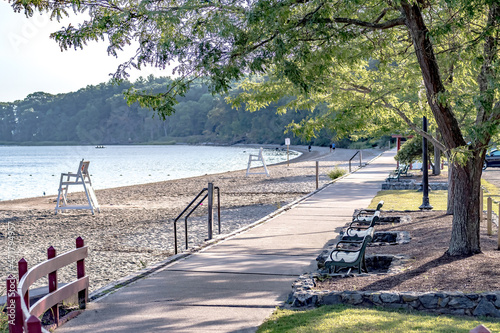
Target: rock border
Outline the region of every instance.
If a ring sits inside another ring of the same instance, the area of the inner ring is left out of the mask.
[[[323,305],[331,305],[342,304],[369,307],[376,306],[393,309],[400,309],[420,311],[436,314],[456,315],[480,317],[480,316],[500,318],[500,292],[469,293],[457,292],[402,292],[380,291],[321,291],[315,290],[315,279],[324,279],[325,275],[318,273],[305,273],[292,284],[292,291],[286,303],[294,308],[309,307],[317,307]]]

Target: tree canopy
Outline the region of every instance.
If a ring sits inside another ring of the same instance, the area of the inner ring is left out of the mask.
[[[498,87],[498,41],[500,13],[499,0],[429,0],[363,1],[351,0],[338,2],[321,0],[149,0],[145,1],[79,0],[50,1],[46,0],[13,0],[13,9],[32,15],[35,10],[49,11],[56,19],[69,10],[79,12],[88,11],[90,17],[83,25],[66,27],[52,35],[62,49],[83,47],[90,40],[107,40],[109,54],[114,54],[128,44],[135,44],[137,54],[117,70],[115,79],[124,79],[128,68],[148,65],[162,67],[175,63],[175,73],[179,75],[164,91],[158,94],[133,89],[129,90],[129,100],[154,109],[163,117],[174,112],[175,94],[185,94],[192,79],[206,78],[211,91],[227,91],[233,82],[249,74],[269,74],[272,80],[259,87],[247,86],[260,96],[252,107],[262,107],[267,101],[291,95],[289,107],[326,104],[330,112],[314,121],[308,121],[299,127],[309,131],[329,125],[346,131],[374,131],[385,126],[401,126],[401,122],[439,146],[453,160],[449,191],[454,195],[452,200],[453,228],[448,254],[460,255],[480,252],[479,235],[479,194],[481,169],[486,149],[492,136],[498,133],[500,110]],[[431,114],[439,133],[439,139],[419,129],[413,119]]]
[[[146,143],[170,143],[174,142],[189,143],[210,142],[218,144],[249,143],[266,143],[283,144],[285,135],[292,138],[293,144],[303,144],[328,145],[333,134],[325,129],[313,141],[306,141],[289,133],[285,134],[287,124],[291,122],[299,122],[311,113],[307,110],[301,110],[282,116],[276,114],[276,109],[287,101],[281,100],[256,113],[250,114],[242,108],[235,110],[227,104],[222,96],[210,94],[207,86],[199,82],[195,82],[183,97],[177,97],[177,103],[174,107],[175,112],[165,120],[153,116],[150,110],[140,107],[136,104],[127,105],[122,93],[132,86],[132,82],[124,81],[120,84],[104,83],[85,87],[75,92],[54,95],[42,92],[32,93],[24,99],[10,103],[0,103],[0,143],[35,144],[123,144]],[[168,78],[156,78],[151,77],[138,79],[133,85],[138,88],[154,92],[162,91],[172,80]]]

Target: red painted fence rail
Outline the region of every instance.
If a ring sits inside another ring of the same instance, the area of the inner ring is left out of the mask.
[[[67,252],[57,256],[56,251],[52,246],[48,250],[48,260],[37,265],[28,270],[26,261],[22,259],[18,262],[19,280],[18,285],[16,278],[11,275],[7,278],[7,301],[6,306],[9,323],[9,333],[48,333],[48,331],[42,327],[41,322],[38,318],[49,309],[52,309],[51,314],[51,318],[57,327],[59,324],[59,317],[58,304],[73,295],[78,293],[78,300],[80,309],[85,309],[88,297],[89,278],[85,273],[84,259],[88,256],[88,249],[84,244],[84,240],[79,236],[76,240],[76,249]],[[31,306],[29,302],[29,289],[32,284],[44,276],[48,276],[49,284],[49,293]],[[77,280],[67,284],[63,288],[58,288],[57,275],[57,270],[74,262],[77,262]]]

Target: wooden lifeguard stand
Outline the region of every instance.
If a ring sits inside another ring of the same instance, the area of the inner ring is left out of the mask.
[[[270,175],[266,165],[265,160],[263,156],[263,148],[261,147],[259,151],[259,154],[257,155],[250,154],[247,168],[246,175],[247,176],[251,174],[266,174],[267,177],[270,177]],[[261,162],[263,166],[265,172],[250,172],[251,164],[254,161]]]
[[[60,211],[74,209],[90,209],[94,216],[95,211],[100,212],[99,206],[92,184],[88,170],[90,162],[82,159],[79,165],[77,173],[63,173],[61,174],[57,200],[55,211],[56,215]],[[73,185],[81,185],[84,190],[88,205],[68,205],[67,198],[69,187]]]

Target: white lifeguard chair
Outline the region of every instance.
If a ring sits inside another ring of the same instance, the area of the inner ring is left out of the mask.
[[[74,209],[90,209],[94,216],[95,211],[100,212],[99,205],[93,188],[88,170],[90,161],[81,160],[77,173],[72,173],[70,172],[61,174],[56,207],[55,210],[56,215],[60,211]],[[69,187],[73,185],[79,185],[83,186],[88,205],[68,205],[67,198]]]
[[[265,162],[263,155],[263,148],[261,147],[258,155],[254,155],[250,154],[247,168],[246,175],[247,176],[251,174],[266,174],[267,177],[270,177],[270,175]],[[251,165],[252,161],[254,161],[261,162],[263,166],[265,172],[250,172]]]

